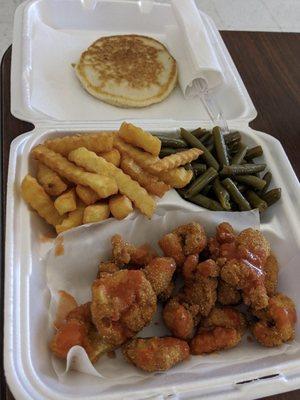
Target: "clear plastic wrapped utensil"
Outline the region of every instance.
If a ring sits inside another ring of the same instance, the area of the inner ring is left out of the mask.
[[[223,134],[229,133],[229,129],[226,121],[223,116],[222,112],[218,104],[213,100],[209,91],[208,86],[206,80],[201,78],[193,79],[192,85],[188,87],[187,92],[187,96],[194,97],[199,96],[214,126],[219,126]]]

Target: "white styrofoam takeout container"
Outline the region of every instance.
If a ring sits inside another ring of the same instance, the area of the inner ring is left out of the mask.
[[[164,42],[164,25],[175,23],[170,6],[167,2],[112,0],[33,0],[24,3],[18,8],[15,17],[12,68],[12,111],[15,116],[33,122],[35,129],[18,137],[11,145],[8,179],[7,202],[5,275],[5,373],[10,388],[17,399],[31,398],[36,399],[98,399],[97,388],[102,382],[92,377],[74,372],[77,378],[72,384],[58,382],[51,366],[47,340],[43,334],[48,318],[49,293],[46,287],[46,275],[42,260],[50,245],[41,240],[41,235],[47,231],[47,227],[35,214],[31,213],[19,195],[19,188],[24,175],[35,168],[29,159],[30,149],[47,138],[85,131],[116,129],[122,120],[129,120],[151,131],[174,135],[181,124],[190,129],[197,126],[210,127],[207,115],[198,103],[190,103],[187,107],[178,89],[163,103],[142,110],[118,109],[95,100],[82,90],[79,85],[76,99],[71,99],[73,108],[67,108],[68,97],[59,96],[59,87],[70,72],[63,69],[62,65],[75,61],[67,50],[57,54],[52,42],[63,43],[66,34],[75,43],[73,50],[76,57],[96,38],[104,34],[125,33],[139,33],[153,36]],[[230,128],[240,130],[245,141],[250,144],[261,144],[264,149],[264,158],[274,177],[274,185],[282,187],[282,200],[264,214],[261,226],[275,250],[282,269],[289,262],[290,275],[280,281],[280,289],[288,293],[299,306],[300,294],[297,288],[300,240],[298,230],[300,189],[295,175],[280,143],[272,137],[264,133],[255,131],[248,127],[249,121],[256,117],[256,112],[237,71],[212,21],[202,13],[205,24],[226,78],[226,85],[214,94],[223,108],[225,116],[229,121]],[[232,365],[228,368],[218,368],[209,376],[203,371],[195,371],[195,379],[188,381],[184,379],[167,380],[162,384],[114,387],[103,395],[105,399],[195,399],[200,397],[210,399],[249,399],[295,389],[300,386],[300,350],[292,354],[282,354],[255,362]],[[53,80],[52,93],[39,93],[38,83],[35,79],[35,68],[49,68],[39,64],[40,55],[47,52],[53,55],[52,68],[59,67]],[[37,33],[46,31],[44,46],[36,46],[40,37]],[[40,109],[38,100],[44,96],[50,101]],[[59,111],[54,103],[55,95],[60,104]],[[296,336],[299,340],[300,328],[298,323]],[[73,85],[79,84],[73,76]],[[64,113],[64,104],[68,110]]]

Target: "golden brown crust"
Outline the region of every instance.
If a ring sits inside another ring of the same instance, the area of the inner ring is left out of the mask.
[[[263,270],[265,274],[265,279],[264,281],[268,296],[272,296],[276,294],[278,283],[278,263],[276,258],[274,254],[271,253],[267,259],[265,264],[263,268]]]
[[[223,305],[235,305],[241,302],[241,295],[238,289],[230,285],[221,279],[219,279],[218,285],[217,298],[218,302]]]
[[[218,326],[211,329],[211,330],[199,332],[191,341],[189,344],[191,354],[198,355],[207,353],[210,353],[221,350],[229,349],[236,346],[240,341],[242,336],[240,331],[233,328],[220,327]]]
[[[144,273],[147,279],[150,283],[156,295],[165,292],[168,288],[172,280],[173,275],[176,269],[175,261],[171,258],[165,257],[156,257],[150,261],[148,265],[142,270]]]
[[[150,322],[156,310],[157,299],[150,283],[141,271],[135,270],[125,270],[125,269],[111,274],[107,274],[94,282],[92,286],[92,296],[91,311],[93,321],[102,339],[106,342],[116,346],[120,345],[133,336]]]
[[[171,337],[152,337],[150,338],[136,338],[134,339],[123,347],[123,355],[127,360],[143,370],[149,372],[168,370],[176,364],[184,360],[189,357],[189,345],[183,340]]]
[[[192,337],[195,324],[194,319],[194,315],[189,311],[190,306],[184,303],[181,304],[177,298],[173,298],[166,304],[163,310],[163,319],[165,324],[172,334],[174,336],[181,339],[189,339]]]
[[[263,310],[256,311],[252,309],[252,313],[260,320],[252,325],[252,332],[257,341],[262,345],[268,347],[272,347],[279,346],[283,343],[293,339],[295,334],[295,326],[297,319],[296,311],[294,302],[287,296],[282,293],[278,293],[269,298],[268,306]]]
[[[152,38],[140,35],[120,35],[104,37],[97,40],[82,54],[78,63],[75,68],[76,73],[82,84],[89,93],[98,98],[108,103],[123,107],[142,107],[159,102],[168,96],[175,86],[177,81],[177,69],[176,62],[163,44]],[[95,85],[86,72],[87,67],[98,75],[97,84]],[[167,70],[161,59],[162,54],[166,57],[169,64],[167,75],[167,79],[162,80],[162,74]],[[126,96],[121,90],[125,87],[133,90],[130,93],[137,92],[135,98]],[[107,90],[107,83],[117,89],[117,94],[113,91]]]

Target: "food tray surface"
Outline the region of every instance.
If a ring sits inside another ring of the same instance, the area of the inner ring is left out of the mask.
[[[70,385],[67,381],[59,383],[51,367],[50,354],[47,349],[48,338],[43,335],[44,326],[48,324],[49,293],[46,287],[46,272],[44,268],[44,258],[52,243],[40,239],[47,233],[45,225],[37,216],[31,213],[17,192],[22,179],[27,172],[34,172],[33,162],[29,160],[29,152],[33,147],[47,138],[71,133],[67,131],[41,131],[34,134],[23,134],[12,143],[8,184],[8,192],[6,262],[6,300],[7,318],[5,347],[15,349],[6,355],[6,370],[8,381],[12,386],[16,379],[20,382],[18,391],[30,393],[32,398],[38,398],[42,395],[50,399],[58,398],[63,392],[66,399],[78,395],[82,398],[96,398],[97,388],[101,383],[99,379],[81,374]],[[282,200],[267,211],[261,224],[261,229],[269,240],[278,257],[281,268],[287,268],[290,272],[280,279],[280,290],[287,292],[299,305],[298,277],[299,235],[297,231],[297,203],[292,200],[291,193],[297,196],[297,181],[284,152],[278,141],[266,134],[246,129],[242,132],[243,141],[250,145],[261,144],[264,149],[264,159],[273,173],[275,186],[281,186],[283,194]],[[141,398],[141,390],[155,394],[187,393],[194,390],[198,393],[214,393],[214,398],[218,398],[214,381],[219,380],[222,390],[219,398],[224,398],[225,388],[228,392],[228,398],[240,394],[240,389],[247,394],[248,388],[233,383],[279,373],[275,383],[280,386],[277,390],[285,390],[280,376],[289,381],[290,367],[296,363],[300,355],[298,322],[296,330],[295,351],[264,358],[258,362],[245,362],[230,365],[230,369],[224,366],[218,365],[208,374],[203,370],[199,371],[195,370],[195,375],[188,380],[181,376],[167,380],[158,378],[157,382],[151,382],[135,389],[128,385],[116,386],[106,392],[108,398],[117,398],[122,393],[123,398],[127,398],[125,393],[128,392],[128,398]],[[180,203],[172,190],[159,204],[157,212],[163,212],[164,208],[192,210],[191,206],[184,202]],[[268,392],[266,381],[261,380],[260,390]],[[285,164],[285,176],[279,166]],[[176,135],[177,130],[173,129],[168,135]],[[23,377],[16,378],[16,374]],[[35,301],[38,296],[40,301]]]

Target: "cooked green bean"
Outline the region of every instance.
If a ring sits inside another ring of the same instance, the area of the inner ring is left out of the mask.
[[[186,150],[186,148],[175,148],[163,147],[160,152],[159,155],[159,157],[163,157],[180,152]]]
[[[211,142],[206,144],[207,149],[211,152],[213,152],[214,148],[214,144],[213,141]]]
[[[204,136],[207,132],[207,130],[203,128],[199,127],[199,128],[194,129],[196,130],[191,131],[191,135],[192,133],[195,137],[200,138]]]
[[[195,175],[198,175],[204,173],[206,171],[207,167],[205,164],[195,162],[191,164],[194,171]]]
[[[209,132],[207,132],[200,138],[199,139],[203,144],[211,137],[211,133]]]
[[[197,194],[189,199],[189,201],[193,203],[208,209],[215,211],[224,211],[220,203],[208,197],[201,194]]]
[[[212,167],[216,170],[220,169],[219,168],[219,165],[217,161],[208,149],[202,144],[200,140],[199,140],[193,135],[189,132],[182,128],[180,133],[183,140],[184,139],[187,143],[193,147],[200,148],[203,152],[203,156],[208,166]]]
[[[162,144],[162,147],[175,148],[186,148],[188,147],[187,143],[183,140],[178,138],[174,138],[166,136],[160,135],[156,135],[157,138],[159,138]]]
[[[247,190],[246,197],[247,199],[253,208],[257,208],[260,212],[262,212],[266,210],[268,206],[266,202],[255,193],[254,191],[250,190],[248,192]]]
[[[272,174],[269,170],[263,177],[262,179],[266,182],[265,186],[263,188],[260,193],[262,195],[266,193],[270,185],[272,178]]]
[[[177,193],[183,198],[185,199],[185,190],[183,189],[176,189]]]
[[[261,146],[259,145],[248,150],[245,156],[245,159],[248,161],[252,160],[252,159],[263,155],[263,150]]]
[[[242,193],[246,192],[249,188],[245,185],[240,183],[236,183],[236,185],[239,191]]]
[[[238,189],[236,185],[234,183],[230,178],[227,178],[222,181],[223,186],[226,188],[230,195],[232,199],[238,206],[241,211],[247,211],[251,210],[251,206],[245,198]]]
[[[267,205],[270,206],[274,204],[276,202],[281,198],[281,189],[279,188],[275,188],[265,193],[262,197],[263,200],[266,201]]]
[[[225,165],[221,171],[220,170],[220,175],[224,176],[245,175],[253,174],[259,172],[263,171],[266,167],[266,164],[246,164],[242,165]]]
[[[257,165],[254,160],[250,160],[249,162],[246,162],[246,164]],[[251,174],[253,175],[260,178],[260,174],[261,170],[260,172],[255,172]]]
[[[221,166],[228,165],[229,165],[229,161],[227,153],[227,151],[223,135],[219,127],[214,127],[212,133],[213,131],[213,135],[214,143],[218,160]]]
[[[237,131],[233,131],[235,132],[231,132],[228,134],[224,135],[224,140],[227,145],[234,142],[239,142],[241,139],[241,134]]]
[[[212,184],[209,184],[207,185],[202,189],[201,194],[207,196],[210,192],[211,191],[213,186]]]
[[[213,183],[213,186],[214,192],[222,207],[227,211],[231,209],[230,200],[230,196],[228,192],[220,182],[221,181],[217,178],[216,178]]]
[[[240,165],[242,162],[244,158],[248,148],[247,146],[241,143],[240,143],[238,147],[238,151],[237,152],[233,157],[231,160],[231,165]]]
[[[184,167],[186,170],[190,170],[193,171],[193,167],[192,167],[191,163],[188,163],[184,165]]]
[[[239,144],[241,143],[237,142],[233,142],[235,143],[229,143],[231,144],[227,145],[228,151],[228,153],[232,156],[237,153],[239,149]]]
[[[195,195],[201,191],[205,186],[213,180],[215,179],[215,178],[218,174],[216,170],[214,168],[210,167],[210,168],[197,178],[194,182],[186,191],[186,198],[189,198]]]
[[[265,180],[259,178],[253,175],[242,175],[240,176],[238,175],[233,178],[238,182],[243,183],[256,189],[260,190],[264,189],[264,188],[266,184]]]
[[[204,142],[203,143],[210,152],[212,152],[214,148],[214,142],[213,135],[209,135],[211,136]]]

